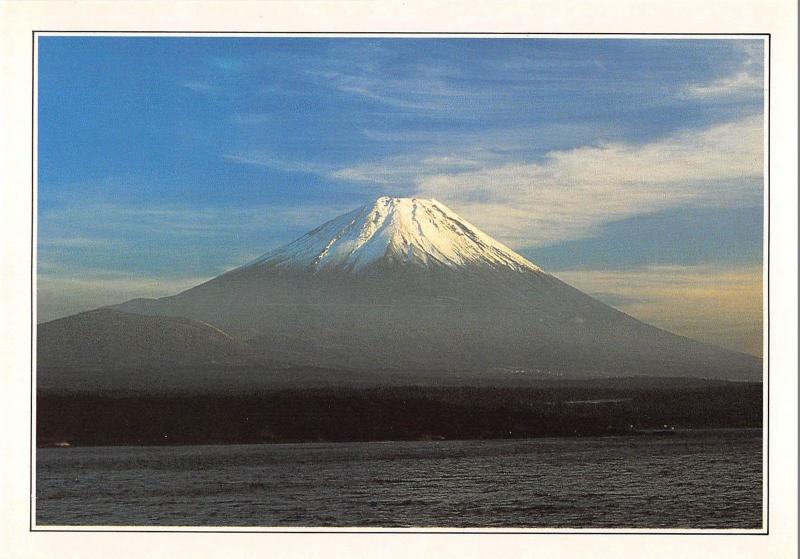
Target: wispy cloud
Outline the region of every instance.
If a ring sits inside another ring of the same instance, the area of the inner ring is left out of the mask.
[[[312,162],[296,160],[290,160],[277,157],[267,151],[249,150],[239,154],[223,154],[222,158],[230,162],[249,165],[253,165],[267,168],[290,173],[300,173],[326,176],[333,172],[333,168],[328,165],[316,164]]]
[[[740,97],[761,95],[764,89],[763,54],[763,46],[754,42],[739,43],[743,58],[740,67],[727,74],[716,78],[710,81],[701,83],[691,83],[684,86],[681,92],[685,97],[710,100],[728,97]]]
[[[215,93],[219,89],[207,81],[195,80],[180,83],[180,86],[195,92],[198,93],[208,94]]]
[[[760,184],[763,171],[763,123],[758,116],[698,130],[690,130],[645,144],[610,143],[549,152],[541,162],[505,162],[494,152],[481,150],[435,158],[429,154],[398,157],[337,170],[331,175],[339,179],[372,183],[381,188],[391,185],[407,185],[408,192],[435,197],[449,204],[492,234],[517,247],[528,247],[589,236],[601,223],[687,204],[721,206],[732,204],[759,204],[762,196]]]
[[[426,84],[422,91],[416,91],[412,94],[407,93],[409,84],[405,83],[400,87],[392,80],[373,78],[367,76],[347,74],[331,71],[317,71],[310,74],[329,86],[342,92],[364,97],[395,108],[428,111],[442,108],[441,99],[435,99],[440,96],[430,91],[430,84]]]
[[[361,100],[368,100],[402,113],[411,113],[433,119],[440,117],[449,120],[456,118],[467,121],[531,104],[526,84],[506,82],[502,88],[480,83],[480,75],[475,75],[466,67],[447,67],[438,62],[429,61],[425,64],[405,64],[397,75],[386,71],[387,66],[377,62],[351,66],[346,69],[335,67],[324,67],[308,70],[306,74],[315,84]]]
[[[410,191],[417,178],[428,175],[446,173],[455,173],[477,169],[491,161],[500,162],[504,157],[491,151],[473,147],[459,152],[438,152],[425,156],[414,154],[397,155],[381,161],[358,164],[344,168],[338,168],[333,164],[324,164],[307,161],[286,159],[275,155],[268,150],[250,150],[235,154],[224,154],[221,158],[234,163],[259,166],[283,172],[311,174],[330,179],[375,185],[384,185],[403,191]]]
[[[752,74],[746,71],[742,71],[735,74],[722,77],[705,84],[691,84],[685,87],[684,92],[687,96],[699,98],[715,98],[725,96],[735,96],[745,94],[755,94],[760,93],[763,89],[763,81],[761,77]]]
[[[646,143],[606,142],[569,149],[550,150],[533,161],[522,159],[523,154],[516,150],[518,138],[512,133],[506,146],[499,140],[489,148],[466,142],[450,150],[440,146],[338,168],[332,165],[281,159],[264,150],[224,155],[226,160],[284,171],[310,174],[372,188],[375,194],[430,196],[442,200],[486,230],[516,248],[526,248],[592,236],[603,223],[686,205],[720,207],[735,205],[759,205],[762,199],[763,153],[763,122],[759,115],[700,129],[688,130]]]
[[[198,207],[178,206],[144,207],[109,204],[86,204],[82,205],[61,206],[43,211],[39,216],[40,229],[39,244],[59,246],[74,245],[85,245],[96,241],[107,242],[110,238],[119,239],[134,233],[142,235],[167,235],[199,238],[218,237],[225,234],[238,235],[246,231],[284,233],[289,225],[293,229],[317,226],[321,220],[329,219],[351,208],[342,206],[321,204],[293,205],[262,205],[243,207]]]
[[[298,172],[349,182],[386,185],[404,191],[410,191],[418,178],[425,175],[466,171],[488,165],[498,166],[504,162],[531,155],[531,151],[544,153],[596,137],[613,137],[617,135],[614,124],[580,124],[563,122],[538,126],[483,128],[479,130],[449,130],[445,133],[429,129],[397,129],[387,130],[363,129],[359,131],[360,138],[354,141],[375,145],[379,144],[399,153],[384,159],[357,162],[345,167],[334,162],[322,163],[279,156],[274,149],[263,147],[228,151],[221,156],[224,160],[234,163],[259,166],[285,172]],[[235,115],[232,120],[241,125],[259,125],[270,121],[270,115],[254,114],[250,115]]]
[[[549,150],[584,144],[596,138],[612,138],[620,136],[620,124],[612,121],[594,121],[585,123],[570,121],[557,121],[533,125],[529,123],[505,123],[501,126],[487,124],[479,127],[464,129],[448,129],[444,134],[441,129],[421,128],[411,128],[363,129],[359,132],[367,141],[381,143],[401,149],[411,147],[423,147],[431,153],[460,153],[479,149],[487,153],[491,152],[508,154],[513,152],[524,153],[539,150]]]
[[[476,170],[489,161],[499,159],[496,155],[488,151],[479,149],[473,149],[467,152],[457,153],[442,153],[426,155],[410,154],[395,156],[381,161],[364,163],[341,169],[333,170],[328,173],[329,178],[347,181],[381,185],[401,191],[411,192],[416,189],[416,185],[422,177]]]
[[[231,121],[235,124],[243,126],[261,125],[270,122],[274,119],[274,115],[266,113],[257,113],[250,112],[246,113],[236,113],[231,116]]]
[[[639,319],[670,331],[709,343],[760,356],[762,352],[763,326],[762,270],[760,266],[731,267],[707,266],[647,266],[618,270],[555,271],[554,275],[619,309]]]
[[[209,58],[209,64],[218,69],[231,72],[244,70],[248,66],[248,62],[239,58],[235,58],[219,56]]]
[[[67,248],[94,249],[101,249],[107,247],[109,240],[104,238],[93,238],[77,236],[39,239],[38,243],[40,247]]]

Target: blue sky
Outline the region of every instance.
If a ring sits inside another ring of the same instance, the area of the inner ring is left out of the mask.
[[[719,293],[731,278],[760,285],[762,228],[763,48],[761,40],[485,39],[337,38],[39,37],[38,267],[40,321],[139,295],[165,295],[215,275],[294,238],[323,221],[384,194],[432,196],[550,271],[563,272],[579,287],[614,302],[636,300],[597,283],[598,272],[663,275],[665,268],[674,276],[712,279]],[[742,320],[707,339],[743,348],[743,330],[760,331],[760,298]],[[688,328],[677,315],[671,329]],[[652,316],[660,317],[659,303],[653,302]]]

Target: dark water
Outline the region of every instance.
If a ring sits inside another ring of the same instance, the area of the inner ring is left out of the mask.
[[[472,441],[344,443],[214,446],[37,449],[37,525],[308,526],[628,528],[762,528],[762,439],[760,430],[685,431],[669,436]]]

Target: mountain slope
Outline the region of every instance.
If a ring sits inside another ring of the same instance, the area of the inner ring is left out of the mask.
[[[747,379],[761,379],[761,360],[677,336],[643,323],[600,302],[558,280],[481,231],[435,200],[384,198],[328,222],[304,236],[241,267],[177,295],[155,300],[138,299],[115,307],[128,312],[191,317],[216,326],[274,358],[298,364],[368,370],[380,374],[394,370],[436,370],[453,375],[465,370],[527,375],[592,376],[651,375]]]
[[[256,357],[251,348],[216,327],[199,321],[181,317],[147,316],[110,309],[99,309],[37,325],[37,364],[39,369],[124,368],[166,369],[172,367],[216,363],[222,364],[252,362]]]

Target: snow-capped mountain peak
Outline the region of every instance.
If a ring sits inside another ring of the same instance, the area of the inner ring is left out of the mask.
[[[266,254],[245,266],[275,266],[285,268],[360,270],[382,261],[387,261],[418,266],[443,266],[451,268],[474,266],[504,267],[520,271],[541,271],[539,267],[483,232],[434,199],[410,198],[399,198],[383,196],[371,203],[331,220],[289,244]]]

